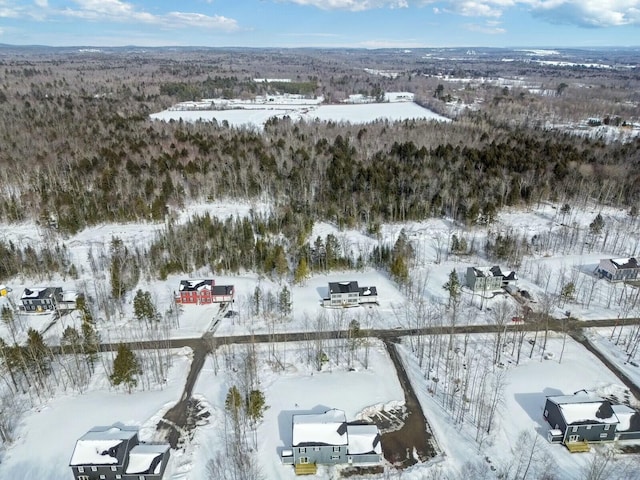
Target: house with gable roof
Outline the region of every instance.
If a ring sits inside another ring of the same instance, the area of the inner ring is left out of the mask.
[[[620,422],[614,411],[610,402],[600,397],[592,395],[583,390],[571,395],[550,396],[546,398],[544,417],[551,427],[547,438],[553,443],[561,443],[565,445],[571,450],[571,444],[594,442],[613,441],[616,437],[616,428]]]
[[[378,295],[377,288],[373,286],[360,287],[357,281],[345,281],[343,282],[328,282],[329,297],[323,299],[323,305],[331,307],[350,307],[370,303],[378,303]]]
[[[198,304],[196,305],[229,302],[233,302],[235,292],[233,285],[216,285],[213,279],[193,279],[191,280],[181,280],[179,287],[179,293],[176,297],[176,302],[182,304]]]
[[[596,274],[612,283],[637,280],[640,276],[640,266],[636,258],[631,257],[629,258],[605,259],[601,259],[597,268],[596,269]]]
[[[348,424],[344,411],[336,409],[330,409],[323,413],[317,414],[301,414],[293,415],[292,422],[292,448],[282,450],[282,460],[284,464],[293,464],[298,474],[315,473],[317,464],[331,465],[340,464],[365,464],[380,463],[382,456],[382,449],[380,441],[380,432],[376,425],[354,422]]]
[[[139,444],[138,427],[115,424],[111,426],[98,426],[91,429],[77,441],[69,464],[72,470],[75,480],[161,480],[169,458],[169,444]]]
[[[490,267],[474,267],[472,266],[467,268],[466,275],[466,285],[474,292],[492,292],[502,289],[503,279],[502,275],[494,275]]]
[[[61,287],[28,287],[30,288],[25,288],[20,298],[22,304],[21,309],[27,312],[41,312],[55,310],[57,306],[63,299],[63,292]]]

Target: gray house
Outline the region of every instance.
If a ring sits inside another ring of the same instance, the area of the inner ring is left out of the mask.
[[[282,461],[286,464],[294,464],[297,474],[315,473],[317,464],[331,465],[340,464],[368,464],[380,462],[382,453],[380,434],[377,425],[354,423],[347,423],[344,411],[332,409],[320,414],[301,414],[293,416],[292,425],[292,448],[282,450]]]
[[[20,298],[23,310],[29,312],[41,312],[55,310],[58,303],[63,300],[63,292],[61,287],[32,287],[30,288],[25,288]]]
[[[640,266],[636,258],[633,257],[629,258],[607,259],[601,259],[595,273],[610,282],[620,282],[637,280],[640,276]]]
[[[490,292],[500,290],[503,285],[503,279],[502,275],[494,275],[490,267],[468,267],[466,274],[466,285],[474,292]]]
[[[613,441],[616,437],[616,428],[620,422],[609,401],[599,397],[590,395],[584,391],[579,391],[573,395],[547,396],[544,412],[544,417],[551,427],[547,437],[551,443],[563,443],[571,451],[580,451],[588,450],[587,442]]]
[[[344,282],[329,282],[329,297],[323,299],[323,306],[340,307],[347,307],[356,306],[369,303],[377,303],[378,299],[377,288],[374,286],[360,287],[357,281],[346,281]]]
[[[94,427],[77,441],[69,464],[72,469],[75,480],[161,480],[169,458],[169,444],[139,444],[137,427],[116,424],[111,426],[102,426]]]

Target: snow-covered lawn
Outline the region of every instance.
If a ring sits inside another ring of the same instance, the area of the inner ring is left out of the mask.
[[[516,465],[516,457],[535,448],[536,458],[531,467],[530,478],[540,478],[545,467],[549,467],[558,480],[586,478],[586,470],[599,452],[599,447],[594,447],[591,452],[582,454],[571,454],[564,446],[548,444],[547,437],[548,425],[543,417],[545,396],[568,394],[584,389],[602,396],[615,395],[622,400],[626,389],[610,371],[581,345],[567,338],[561,360],[560,356],[563,348],[563,339],[555,334],[549,339],[547,351],[553,354],[552,359],[542,359],[537,348],[532,358],[528,359],[530,345],[526,342],[520,364],[516,366],[507,348],[504,355],[504,380],[504,391],[492,430],[485,440],[481,450],[475,441],[477,428],[468,421],[460,426],[442,404],[442,397],[432,395],[433,383],[423,372],[405,340],[401,351],[409,376],[435,435],[445,454],[441,461],[432,466],[418,465],[405,472],[402,478],[417,479],[428,473],[435,475],[434,470],[456,478],[474,469],[476,473],[492,466],[496,469],[494,475],[511,465],[512,475]],[[472,362],[481,362],[491,349],[487,337],[479,336],[472,337],[470,351],[474,351]],[[622,461],[637,461],[637,458],[626,456]]]
[[[336,408],[345,411],[347,421],[355,420],[379,410],[404,404],[404,394],[397,377],[394,367],[381,341],[372,340],[368,357],[368,369],[357,361],[350,370],[345,362],[345,357],[335,342],[327,342],[324,347],[329,359],[320,372],[306,362],[307,345],[298,342],[276,345],[270,355],[268,345],[257,345],[259,387],[264,391],[268,408],[257,430],[258,460],[265,479],[296,479],[292,466],[282,466],[280,459],[280,449],[291,446],[292,424],[292,415],[299,413],[321,413],[331,408]],[[206,463],[224,450],[224,401],[229,388],[241,381],[237,373],[246,353],[245,347],[232,347],[232,363],[235,371],[223,372],[215,368],[213,358],[207,361],[194,390],[210,407],[212,414],[208,425],[199,429],[195,435],[191,462],[186,459],[182,467],[183,478],[196,479],[206,478]],[[321,467],[317,478],[331,478],[328,469]],[[217,361],[221,366],[224,362],[224,353],[218,352]],[[275,364],[282,365],[283,370],[274,371]]]
[[[137,391],[131,394],[110,388],[102,363],[98,361],[97,370],[87,392],[83,394],[58,394],[41,405],[26,412],[15,432],[16,442],[8,448],[0,463],[0,479],[16,479],[64,480],[72,478],[69,462],[77,439],[94,426],[110,425],[117,422],[141,427],[140,439],[144,441],[155,440],[155,425],[164,414],[180,398],[190,363],[191,352],[188,348],[174,352],[174,362],[169,372],[166,384],[155,386],[151,390]]]

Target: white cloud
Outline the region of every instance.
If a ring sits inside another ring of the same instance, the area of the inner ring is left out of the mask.
[[[236,20],[218,15],[211,16],[199,13],[179,12],[171,12],[161,15],[152,14],[135,8],[132,4],[119,0],[75,0],[76,8],[67,8],[59,12],[66,16],[88,20],[130,23],[134,22],[160,25],[166,27],[178,26],[183,27],[209,28],[227,32],[239,30]]]
[[[48,0],[34,0],[34,4],[38,7],[43,8],[47,8],[48,6]]]
[[[355,12],[368,10],[387,7],[388,8],[406,8],[410,5],[407,0],[286,0],[290,3],[294,3],[299,5],[316,7],[325,10],[346,10]]]
[[[530,0],[528,3],[533,14],[544,18],[555,23],[568,23],[591,27],[610,27],[628,25],[640,25],[640,0]]]

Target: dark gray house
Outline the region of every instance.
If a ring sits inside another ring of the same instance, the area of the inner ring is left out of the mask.
[[[338,464],[368,464],[380,462],[382,454],[380,439],[380,433],[376,425],[355,423],[349,424],[346,420],[345,414],[342,410],[332,409],[320,414],[304,414],[294,415],[292,421],[292,448],[282,450],[282,461],[286,464],[294,464],[297,473],[315,473],[317,464],[331,465]]]
[[[503,284],[503,278],[501,275],[497,276],[493,274],[490,267],[468,267],[466,273],[466,285],[474,292],[491,292],[502,289]]]
[[[640,265],[635,257],[629,258],[607,259],[601,259],[596,270],[596,274],[612,283],[617,282],[632,281],[637,280],[640,276]]]
[[[55,310],[59,302],[62,302],[63,298],[63,292],[61,287],[34,287],[30,288],[25,288],[20,298],[23,310],[29,312],[41,312]]]
[[[591,442],[613,441],[616,437],[616,428],[620,422],[608,400],[580,391],[573,395],[551,396],[547,397],[544,412],[544,417],[551,427],[548,437],[551,442],[565,444],[571,451],[571,444]]]
[[[169,444],[139,444],[138,427],[117,425],[94,427],[77,441],[71,458],[70,463],[75,480],[161,480],[169,458]]]
[[[360,287],[357,281],[346,281],[344,282],[329,282],[329,297],[323,300],[323,305],[333,307],[347,307],[356,306],[369,303],[377,303],[378,297],[377,288],[374,286]]]

